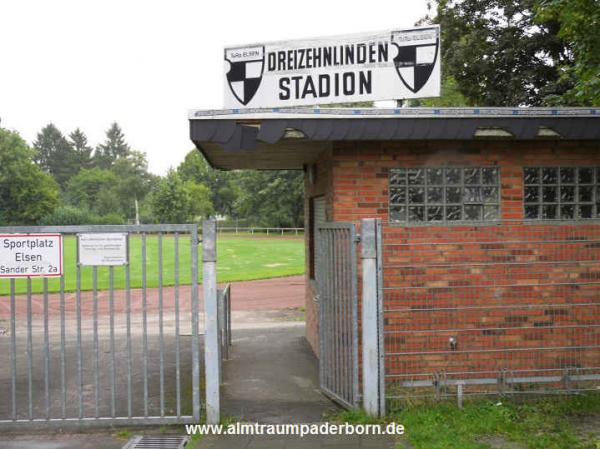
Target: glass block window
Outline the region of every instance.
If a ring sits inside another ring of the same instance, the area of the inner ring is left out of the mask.
[[[524,169],[524,215],[526,219],[536,220],[571,219],[585,219],[600,218],[600,167],[530,167]]]
[[[391,169],[389,176],[389,223],[446,223],[466,221],[497,221],[500,217],[500,188],[499,169],[495,167],[442,167],[438,168],[407,168]]]

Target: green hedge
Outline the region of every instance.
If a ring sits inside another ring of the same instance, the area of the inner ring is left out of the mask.
[[[115,224],[125,224],[125,219],[120,215],[116,213],[112,213],[102,216],[71,206],[60,206],[51,213],[42,218],[40,222],[41,225],[54,226],[62,225]]]

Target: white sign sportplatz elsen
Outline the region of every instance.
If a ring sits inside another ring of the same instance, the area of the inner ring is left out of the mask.
[[[32,277],[59,277],[63,275],[63,243],[61,234],[0,234],[0,277],[7,278]]]
[[[78,256],[79,264],[85,266],[111,266],[126,265],[128,262],[128,233],[83,233],[78,235]]]
[[[264,43],[226,48],[224,53],[225,75],[224,103],[226,108],[285,107],[303,105],[433,97],[440,95],[440,29],[438,25],[423,27],[300,40]]]

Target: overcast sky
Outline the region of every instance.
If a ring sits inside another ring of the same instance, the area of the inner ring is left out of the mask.
[[[147,152],[151,172],[162,174],[178,165],[193,146],[188,137],[187,110],[222,108],[223,70],[223,47],[230,45],[410,27],[426,13],[426,0],[303,0],[299,1],[187,0],[158,1],[108,0],[0,0],[0,117],[2,127],[19,131],[30,144],[44,125],[53,121],[65,134],[80,126],[94,146],[103,139],[104,132],[113,120],[120,123],[132,148]]]

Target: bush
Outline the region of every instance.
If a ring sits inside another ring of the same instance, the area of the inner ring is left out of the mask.
[[[228,217],[224,220],[219,220],[218,222],[218,226],[221,227],[257,227],[256,223],[252,220],[248,219],[233,219]]]
[[[99,225],[116,224],[118,225],[125,224],[125,219],[120,215],[116,213],[111,213],[101,216],[90,212],[84,209],[80,209],[72,206],[61,206],[51,213],[42,218],[41,223],[43,225],[49,226],[72,225]]]
[[[85,210],[70,206],[60,206],[51,213],[43,217],[39,222],[43,225],[76,225],[91,224],[93,219],[92,214]]]
[[[109,213],[102,216],[95,216],[95,221],[91,224],[106,225],[121,225],[125,224],[125,220],[122,216],[117,213]]]

